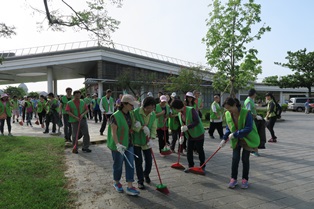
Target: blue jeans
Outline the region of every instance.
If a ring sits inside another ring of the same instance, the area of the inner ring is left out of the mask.
[[[232,166],[232,171],[231,178],[237,179],[238,173],[238,169],[240,158],[241,146],[238,144],[236,148],[234,150],[233,148]],[[249,173],[250,163],[249,164],[250,151],[243,149],[242,154],[242,161],[243,165],[242,178],[243,179],[249,180],[249,176],[248,178]]]
[[[116,151],[112,151],[112,155],[114,163],[113,164],[113,180],[116,181],[120,181],[122,175],[122,171],[123,161],[125,165],[125,174],[126,182],[134,182],[134,157],[131,153],[133,153],[134,153],[133,145],[127,148],[131,152],[130,154],[129,152],[125,151],[125,154],[132,166],[131,168],[129,164],[126,160],[124,156],[120,152]]]

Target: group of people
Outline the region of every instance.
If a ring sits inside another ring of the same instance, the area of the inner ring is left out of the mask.
[[[95,123],[102,122],[99,132],[102,136],[108,124],[107,145],[111,151],[113,160],[113,171],[114,187],[117,192],[124,192],[121,181],[123,162],[125,166],[125,176],[127,184],[126,194],[138,196],[140,192],[134,187],[134,166],[136,172],[138,188],[145,189],[144,182],[151,183],[150,176],[152,165],[152,147],[157,146],[153,141],[158,140],[159,155],[164,156],[163,152],[168,146],[173,153],[177,151],[183,153],[185,149],[189,168],[194,167],[193,151],[198,154],[199,165],[203,165],[205,158],[204,146],[205,130],[201,118],[203,103],[199,91],[187,92],[183,101],[174,92],[170,95],[165,95],[161,92],[157,99],[149,92],[146,98],[140,103],[130,94],[120,95],[117,101],[111,97],[112,92],[109,88],[101,99],[95,94],[82,97],[81,91],[74,91],[72,96],[72,88],[66,88],[66,95],[57,100],[51,92],[46,100],[42,95],[36,105],[36,110],[39,118],[39,122],[45,129],[44,133],[48,133],[49,122],[53,123],[52,132],[56,132],[56,125],[60,128],[63,124],[65,141],[71,142],[75,148],[72,152],[78,154],[77,145],[78,138],[83,137],[83,152],[91,152],[89,145],[90,140],[88,128],[87,119],[95,118]],[[254,121],[265,120],[272,137],[268,142],[278,142],[273,129],[276,120],[274,99],[271,93],[265,94],[268,101],[266,118],[257,115],[254,101],[256,94],[255,90],[251,89],[242,108],[238,99],[227,97],[221,107],[219,95],[214,95],[214,101],[211,105],[209,134],[210,138],[215,138],[213,134],[217,128],[221,141],[218,148],[222,148],[229,140],[233,150],[231,178],[229,184],[229,188],[233,188],[237,185],[238,167],[242,150],[242,159],[243,167],[241,188],[248,188],[249,172],[249,158],[251,153],[258,153],[258,148],[266,148],[261,146],[260,133]],[[11,134],[11,126],[9,126],[15,103],[10,101],[8,95],[2,94],[0,105],[0,130],[3,135],[4,120],[7,122],[9,134]],[[27,124],[32,125],[28,108],[33,105],[27,100],[23,108],[26,113]],[[223,133],[223,117],[225,117],[226,125],[225,133]],[[171,130],[172,142],[168,139]],[[43,118],[47,119],[44,126]],[[176,150],[177,140],[179,146]],[[64,120],[62,125],[61,118]],[[205,166],[201,167],[205,170]],[[143,169],[144,160],[145,164]]]

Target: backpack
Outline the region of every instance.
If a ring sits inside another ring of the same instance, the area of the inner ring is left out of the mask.
[[[276,102],[275,101],[276,108],[275,112],[277,119],[280,119],[281,117],[282,109],[281,105]]]

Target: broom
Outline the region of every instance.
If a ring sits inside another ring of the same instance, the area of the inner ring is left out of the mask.
[[[81,119],[79,119],[78,127],[77,130],[75,142],[74,146],[72,150],[72,153],[77,153],[77,147],[78,141],[78,137],[80,129],[80,127]]]
[[[171,168],[180,169],[185,169],[185,167],[183,165],[179,163],[180,159],[180,154],[182,145],[179,143],[178,154],[178,158],[177,162],[171,165]],[[180,138],[183,137],[183,133],[181,131]]]
[[[153,157],[154,162],[158,176],[160,182],[161,183],[156,185],[156,190],[167,195],[168,193],[169,195],[169,191],[166,185],[162,184],[162,182],[158,168],[154,154],[152,148],[150,148],[152,157]]]
[[[170,149],[167,144],[166,137],[166,123],[167,119],[164,124],[164,129],[165,127],[164,134],[164,138],[165,144],[164,148],[161,149],[160,154],[163,155],[168,155],[172,154],[172,151]]]
[[[223,147],[218,147],[218,148],[205,162],[199,167],[193,167],[189,168],[189,172],[196,174],[205,175],[205,170],[204,172],[203,168],[212,157]],[[227,141],[224,143],[227,143],[228,139]]]

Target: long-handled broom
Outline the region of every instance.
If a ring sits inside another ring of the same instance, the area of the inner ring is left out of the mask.
[[[168,131],[166,128],[166,123],[167,119],[164,124],[164,136],[165,146],[161,149],[160,154],[163,155],[171,155],[172,153],[172,152],[168,146],[167,144],[166,135],[166,131]]]
[[[152,157],[153,157],[154,162],[158,176],[160,182],[161,183],[156,185],[156,190],[167,195],[168,194],[170,193],[166,185],[162,184],[162,182],[158,168],[154,154],[152,148],[150,148]]]
[[[183,145],[179,143],[178,154],[178,158],[177,162],[171,165],[171,168],[180,169],[185,169],[185,167],[181,164],[179,163],[180,159],[180,154],[182,146]],[[181,131],[180,138],[183,137],[183,133]]]
[[[218,147],[218,148],[205,162],[199,167],[193,167],[189,168],[189,172],[196,174],[205,175],[205,170],[204,172],[203,168],[212,157],[223,147]],[[227,141],[224,143],[227,143],[228,139]]]
[[[80,126],[81,120],[80,118],[78,125],[76,136],[75,142],[74,146],[72,150],[72,153],[77,153],[78,137],[79,139],[78,134],[79,136]]]

